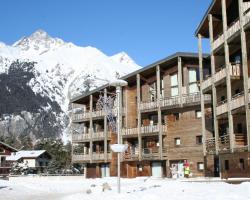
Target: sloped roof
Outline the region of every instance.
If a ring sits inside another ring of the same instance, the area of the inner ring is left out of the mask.
[[[13,151],[17,152],[18,150],[15,148],[1,141],[0,140],[0,144],[1,144],[6,147],[12,150]]]
[[[6,160],[11,161],[17,161],[22,158],[36,158],[40,156],[41,155],[47,151],[45,150],[33,150],[25,151],[27,150],[23,150],[19,151],[15,153],[14,153],[10,156],[6,157]]]

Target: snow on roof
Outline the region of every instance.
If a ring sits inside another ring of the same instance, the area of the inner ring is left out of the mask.
[[[22,150],[15,153],[12,153],[11,156],[7,156],[6,159],[6,160],[11,161],[16,161],[22,158],[36,158],[38,157],[45,152],[47,151],[45,150],[33,150],[25,151],[27,150]]]

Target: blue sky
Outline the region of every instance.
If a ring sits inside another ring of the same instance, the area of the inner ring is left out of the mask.
[[[212,0],[118,0],[6,0],[1,2],[0,22],[1,26],[0,33],[0,40],[7,44],[11,44],[22,37],[29,35],[38,29],[42,29],[52,36],[61,38],[66,41],[69,41],[81,46],[93,46],[99,49],[108,55],[112,55],[121,51],[126,51],[140,66],[145,66],[178,51],[192,51],[197,52],[197,40],[194,36],[195,30],[202,18],[211,1]],[[204,50],[209,51],[207,42],[204,46]]]

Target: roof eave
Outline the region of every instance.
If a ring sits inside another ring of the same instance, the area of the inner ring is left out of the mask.
[[[177,52],[165,58],[155,62],[142,68],[137,70],[122,77],[120,78],[124,80],[125,80],[129,78],[130,77],[134,76],[137,74],[139,74],[144,71],[152,68],[165,62],[167,62],[173,59],[175,59],[179,57],[194,58],[198,58],[198,54],[197,53],[185,52]],[[87,93],[76,97],[70,100],[70,103],[74,103],[74,102],[86,97],[99,91],[104,89],[105,88],[109,86],[109,84],[105,84],[105,85],[99,87],[95,89],[90,91]],[[210,55],[208,54],[203,54],[203,57],[206,58]]]

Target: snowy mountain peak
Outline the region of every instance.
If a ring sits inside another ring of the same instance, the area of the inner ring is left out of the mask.
[[[19,40],[13,44],[14,47],[18,47],[22,50],[27,51],[37,52],[36,53],[40,54],[51,49],[53,49],[60,46],[64,44],[64,41],[60,39],[56,38],[53,38],[47,34],[48,33],[44,31],[40,29],[36,31],[29,36],[28,37],[24,37]]]
[[[134,60],[129,56],[128,55],[127,53],[122,51],[122,52],[116,54],[110,57],[110,58],[116,62],[126,65],[133,66],[137,66],[139,68],[140,66],[136,64]]]

